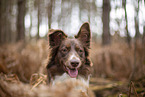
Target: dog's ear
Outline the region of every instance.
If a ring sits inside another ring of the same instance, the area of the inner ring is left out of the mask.
[[[80,40],[85,46],[89,48],[90,46],[90,41],[91,35],[89,23],[88,24],[87,22],[83,24],[80,29],[78,33],[75,37],[76,38]]]
[[[67,35],[61,30],[55,30],[51,29],[50,31],[49,29],[48,40],[49,38],[49,43],[50,47],[52,47],[60,45],[61,42],[63,42],[61,41],[67,37]]]

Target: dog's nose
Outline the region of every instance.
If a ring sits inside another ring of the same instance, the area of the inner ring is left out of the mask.
[[[77,60],[73,60],[72,59],[71,64],[73,67],[77,67],[79,65],[79,61]]]

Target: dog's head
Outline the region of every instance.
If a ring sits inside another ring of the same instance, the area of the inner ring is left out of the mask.
[[[88,54],[88,49],[90,46],[90,37],[91,37],[89,24],[88,23],[84,23],[81,27],[79,32],[78,33],[75,37],[76,38],[68,38],[66,34],[63,31],[59,30],[52,30],[49,35],[49,44],[52,49],[54,48],[58,48],[54,50],[56,51],[55,52],[53,57],[55,57],[54,61],[58,64],[57,65],[62,67],[64,71],[66,71],[69,75],[71,77],[77,77],[79,71],[83,66],[84,65],[90,65],[90,62],[89,64],[87,63],[88,59],[87,60]]]

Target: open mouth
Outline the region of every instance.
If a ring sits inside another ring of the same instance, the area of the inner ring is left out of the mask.
[[[65,69],[68,73],[70,77],[75,78],[77,77],[78,73],[78,69],[76,68],[72,68],[72,69],[65,66],[64,67]]]

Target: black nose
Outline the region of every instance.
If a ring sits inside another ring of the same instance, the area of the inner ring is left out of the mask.
[[[75,60],[73,60],[72,59],[71,64],[73,67],[77,67],[79,65],[79,61]]]

